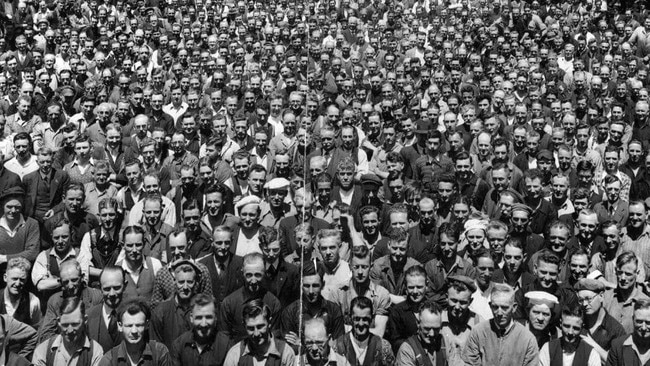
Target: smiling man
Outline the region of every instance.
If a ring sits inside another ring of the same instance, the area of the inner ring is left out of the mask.
[[[242,364],[256,364],[262,362],[282,366],[290,366],[294,364],[296,357],[292,349],[284,342],[272,336],[271,327],[272,312],[268,306],[260,299],[255,299],[244,304],[243,309],[239,311],[242,315],[243,323],[247,334],[246,338],[234,345],[228,352],[225,360],[223,366],[234,366]]]
[[[554,364],[562,365],[579,364],[593,366],[601,365],[601,361],[597,352],[586,342],[582,338],[584,310],[580,307],[567,307],[562,310],[561,323],[562,337],[552,340],[540,348],[539,359],[539,366],[556,365]]]
[[[217,315],[218,307],[214,300],[211,296],[204,294],[198,294],[192,298],[190,318],[191,329],[185,332],[173,342],[170,351],[173,365],[188,366],[193,366],[213,363],[222,364],[226,356],[229,344],[229,339],[225,334],[217,332]]]
[[[60,310],[61,317],[57,320],[60,334],[53,336],[39,345],[36,349],[32,361],[33,365],[44,366],[65,364],[73,366],[80,365],[98,366],[103,355],[103,350],[100,344],[88,337],[87,330],[87,319],[85,305],[83,301],[78,297],[70,297],[63,300]]]

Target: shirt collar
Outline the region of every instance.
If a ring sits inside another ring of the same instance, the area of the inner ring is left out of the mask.
[[[0,219],[0,227],[5,229],[5,230],[10,232],[15,231],[16,231],[26,223],[26,222],[23,216],[21,214],[20,220],[18,224],[15,229],[15,230],[10,229],[9,226],[8,222],[4,216],[3,215]]]
[[[278,349],[275,340],[271,335],[269,341],[269,347],[263,357],[267,358],[271,355],[274,355],[281,359],[282,355]],[[242,352],[241,356],[245,356],[246,355],[251,354],[251,352],[248,346],[248,342],[245,342],[245,346]]]

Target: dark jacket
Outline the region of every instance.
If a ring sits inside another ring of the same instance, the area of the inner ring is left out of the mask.
[[[23,183],[25,188],[26,198],[24,207],[25,211],[24,213],[26,217],[33,217],[34,211],[36,205],[37,193],[39,184],[44,184],[40,171],[36,171],[28,174],[23,178]],[[53,207],[61,202],[63,197],[64,192],[63,191],[69,182],[69,178],[66,172],[59,170],[53,168],[50,177],[49,206]]]
[[[117,335],[116,339],[113,339],[109,333],[108,328],[103,317],[103,303],[95,305],[88,310],[88,319],[87,324],[88,336],[93,340],[97,341],[102,347],[105,353],[109,351],[120,343],[122,339],[120,334]]]

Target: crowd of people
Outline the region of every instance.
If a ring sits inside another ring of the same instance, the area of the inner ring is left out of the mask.
[[[0,248],[0,365],[72,366],[153,365],[295,366],[572,365],[640,366],[650,363],[650,76],[650,22],[646,2],[590,0],[549,1],[459,0],[316,0],[190,0],[1,0],[0,13]]]

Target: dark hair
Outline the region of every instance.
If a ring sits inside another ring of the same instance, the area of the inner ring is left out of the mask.
[[[253,299],[244,303],[243,307],[242,312],[244,323],[249,319],[259,317],[257,316],[263,315],[268,322],[271,322],[271,311],[269,307],[264,303],[262,299]]]
[[[121,324],[124,314],[135,315],[141,313],[145,314],[145,319],[149,320],[151,315],[150,308],[146,301],[140,298],[136,298],[122,303],[118,309],[117,313],[118,315],[118,320]]]
[[[374,316],[374,312],[372,300],[371,301],[368,297],[362,296],[358,296],[353,299],[352,300],[350,304],[350,316],[354,315],[353,314],[353,310],[354,308],[358,308],[362,310],[369,309],[371,313],[371,317]]]

